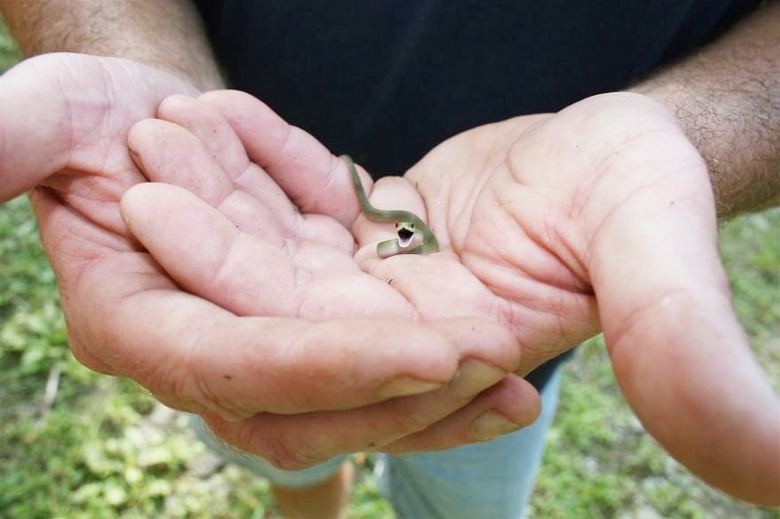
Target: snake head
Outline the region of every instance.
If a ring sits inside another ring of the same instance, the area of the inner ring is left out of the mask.
[[[413,222],[397,222],[395,226],[398,238],[381,242],[377,246],[377,252],[379,257],[384,259],[395,255],[412,253],[413,254],[418,253],[420,248],[424,241],[423,237],[417,230]]]

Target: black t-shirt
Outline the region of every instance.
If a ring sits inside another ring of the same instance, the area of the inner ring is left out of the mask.
[[[308,130],[336,154],[348,153],[371,172],[402,173],[435,145],[455,134],[478,125],[528,113],[556,111],[573,102],[596,93],[619,90],[710,41],[761,3],[748,0],[595,0],[588,1],[428,0],[315,1],[310,0],[196,0],[214,49],[233,87],[246,91],[260,98],[290,123]],[[527,377],[538,387],[545,383],[554,364],[549,363]]]

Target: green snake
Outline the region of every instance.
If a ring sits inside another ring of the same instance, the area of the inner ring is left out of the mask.
[[[353,160],[348,154],[340,156],[347,164],[350,171],[354,189],[363,212],[369,219],[379,222],[394,222],[398,237],[393,239],[377,243],[377,253],[380,258],[386,258],[401,254],[428,254],[438,251],[438,242],[435,236],[428,226],[416,214],[403,210],[381,210],[374,207],[369,202]]]

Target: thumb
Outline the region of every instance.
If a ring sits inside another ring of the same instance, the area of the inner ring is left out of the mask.
[[[113,168],[126,168],[127,152],[124,146],[129,128],[135,121],[153,116],[160,101],[174,93],[196,94],[195,89],[172,75],[131,61],[77,54],[58,53],[43,55],[24,61],[0,77],[0,201],[8,200],[43,182],[49,176],[66,168],[90,172],[104,172]]]
[[[0,202],[8,200],[32,188],[53,172],[63,168],[67,160],[67,148],[71,131],[70,118],[66,116],[68,106],[64,92],[56,87],[57,82],[53,80],[52,56],[47,56],[32,60],[28,60],[16,66],[0,77]]]
[[[709,483],[741,499],[762,504],[780,504],[780,402],[750,352],[744,334],[731,306],[729,288],[717,254],[715,211],[703,166],[693,168],[688,174],[670,175],[677,187],[688,183],[687,196],[669,200],[643,192],[621,207],[601,230],[595,245],[591,269],[604,331],[616,377],[627,399],[650,433],[678,460]]]

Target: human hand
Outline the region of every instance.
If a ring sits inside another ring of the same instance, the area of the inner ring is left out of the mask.
[[[458,314],[493,318],[511,328],[524,348],[518,373],[524,374],[604,327],[616,375],[627,398],[647,427],[674,456],[703,478],[741,498],[760,503],[777,502],[778,410],[777,400],[747,348],[743,333],[730,307],[728,290],[715,248],[716,225],[711,191],[703,162],[664,108],[645,98],[621,93],[588,99],[556,114],[521,117],[463,133],[437,147],[403,178],[383,178],[374,187],[370,200],[376,207],[409,209],[425,217],[440,239],[442,253],[426,256],[376,258],[375,243],[393,236],[392,226],[370,222],[362,216],[349,186],[346,168],[329,157],[309,162],[327,166],[303,168],[296,153],[289,153],[290,167],[276,163],[266,169],[303,212],[325,215],[350,226],[362,247],[355,256],[364,269],[393,287],[411,303],[417,317],[432,321]],[[263,155],[257,116],[250,104],[219,94],[205,100],[218,108],[249,149]],[[403,451],[405,438],[386,447]],[[334,189],[321,197],[323,184]],[[282,131],[279,142],[290,136]]]
[[[499,326],[470,319],[444,321],[424,326],[407,320],[407,309],[400,309],[388,319],[334,320],[323,322],[286,317],[242,317],[214,303],[224,298],[211,278],[192,282],[193,293],[207,292],[207,299],[182,290],[138,244],[120,216],[119,199],[130,187],[145,181],[127,146],[129,129],[139,120],[155,116],[160,101],[172,93],[197,94],[194,88],[168,74],[125,60],[61,54],[30,59],[0,78],[0,201],[30,189],[43,243],[57,275],[72,350],[82,363],[97,371],[133,378],[170,406],[206,415],[212,425],[223,426],[250,443],[248,431],[264,431],[250,447],[288,469],[312,464],[336,453],[359,450],[425,429],[431,424],[450,442],[475,441],[469,421],[483,410],[513,404],[506,414],[523,424],[531,421],[538,409],[535,392],[516,377],[503,378],[518,362],[519,350],[512,336]],[[340,247],[350,236],[336,225],[313,218],[300,228],[326,234],[325,246]],[[258,263],[242,273],[250,286],[264,275],[282,276],[287,265],[270,263],[266,269]],[[243,222],[284,241],[286,234],[273,235],[276,224],[261,219]],[[289,309],[279,291],[261,304]],[[317,263],[321,257],[310,250],[296,259]],[[285,201],[277,189],[271,206],[275,212]],[[336,301],[345,294],[327,280],[315,280],[336,289]],[[184,241],[175,254],[189,256]],[[518,412],[518,397],[529,404]],[[185,227],[198,226],[185,215]],[[296,224],[296,220],[282,220],[280,224]],[[274,262],[273,253],[261,259]],[[245,292],[241,304],[251,299]]]
[[[583,100],[559,113],[521,117],[468,131],[439,145],[405,175],[405,179],[383,179],[375,184],[371,199],[379,207],[398,206],[427,213],[427,221],[436,233],[444,252],[422,258],[395,257],[381,262],[372,250],[373,244],[386,237],[387,229],[362,219],[354,227],[360,242],[367,245],[361,254],[363,268],[388,280],[424,314],[434,316],[450,312],[493,316],[514,331],[524,350],[519,373],[525,373],[603,327],[614,371],[624,394],[646,427],[672,455],[709,483],[743,499],[762,504],[780,504],[780,404],[753,357],[730,304],[730,294],[716,248],[717,228],[713,198],[705,165],[674,120],[661,105],[635,94],[611,94]]]

